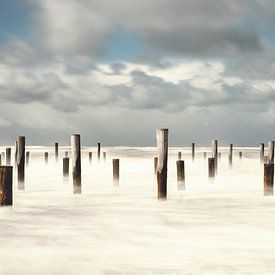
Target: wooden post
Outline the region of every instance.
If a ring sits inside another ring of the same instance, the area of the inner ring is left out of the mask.
[[[183,160],[179,160],[176,162],[177,168],[177,175],[178,189],[183,190],[185,189],[185,171],[184,162]]]
[[[89,161],[91,164],[92,160],[92,152],[89,152]]]
[[[18,165],[17,164],[18,150],[18,142],[16,139],[15,145],[15,149],[14,162],[14,166]]]
[[[268,151],[269,163],[273,164],[274,162],[274,141],[268,141]]]
[[[18,150],[17,163],[17,167],[18,185],[18,189],[20,190],[24,190],[25,188],[24,182],[25,180],[25,137],[23,136],[19,136],[17,140],[18,144]]]
[[[182,153],[180,152],[178,152],[178,160],[181,160]]]
[[[55,142],[55,160],[58,161],[58,142]]]
[[[158,193],[158,199],[166,199],[167,197],[167,170],[168,150],[168,129],[157,129],[156,134],[157,141],[158,157],[157,173]]]
[[[269,157],[268,156],[264,156],[263,161],[264,164],[268,164],[269,162]]]
[[[229,166],[232,167],[233,157],[233,144],[230,144],[229,153]]]
[[[45,164],[48,164],[48,152],[45,152],[44,154]]]
[[[12,205],[13,203],[13,167],[11,166],[0,166],[0,204],[1,206],[5,206]]]
[[[218,140],[213,140],[212,143],[212,155],[215,160],[215,173],[217,173],[218,167]]]
[[[113,166],[113,184],[115,185],[119,185],[119,159],[114,159],[112,160]]]
[[[71,152],[72,166],[73,186],[73,192],[74,194],[78,194],[81,193],[81,152],[80,135],[78,134],[73,134],[71,137]]]
[[[97,157],[98,161],[100,161],[101,151],[101,145],[99,142],[97,145]]]
[[[260,162],[263,163],[264,161],[264,143],[261,143],[260,146]]]
[[[63,176],[66,180],[68,178],[69,174],[69,159],[68,157],[64,157],[63,160]]]
[[[158,158],[156,157],[154,157],[154,175],[157,175],[157,168]]]
[[[194,162],[195,156],[195,143],[192,143],[192,159]]]
[[[11,164],[11,148],[6,148],[6,166],[10,166]]]
[[[106,163],[106,152],[103,152],[103,158]]]
[[[208,158],[208,176],[210,180],[214,179],[215,175],[215,158]]]
[[[65,151],[65,157],[68,157],[69,156],[68,151]]]
[[[240,151],[239,154],[239,158],[242,159],[242,151]]]
[[[28,150],[26,153],[26,165],[29,165],[30,153]]]
[[[2,165],[2,161],[1,154],[0,155],[0,167]]]
[[[207,155],[207,153],[205,151],[203,154],[204,159],[206,159]]]
[[[273,194],[273,189],[274,171],[274,164],[270,163],[266,164],[264,164],[264,195],[267,196],[272,196]]]

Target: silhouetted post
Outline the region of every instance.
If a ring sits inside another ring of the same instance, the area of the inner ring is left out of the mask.
[[[5,206],[12,205],[13,203],[13,167],[11,166],[0,166],[0,204],[1,206]]]
[[[229,166],[232,167],[233,155],[233,144],[230,144],[229,153]]]
[[[73,186],[73,192],[74,194],[81,193],[81,154],[80,135],[78,134],[73,134],[71,137],[71,152],[72,166]]]
[[[264,164],[264,195],[267,196],[273,195],[273,189],[274,171],[274,164],[270,163],[266,164]]]
[[[26,153],[26,165],[29,165],[30,153],[28,150]]]
[[[196,159],[195,158],[195,143],[192,143],[192,160]]]
[[[154,174],[157,175],[157,168],[158,158],[156,157],[154,157]]]
[[[58,142],[55,142],[55,160],[58,161]]]
[[[11,164],[11,148],[6,148],[6,166],[10,166]]]
[[[179,160],[176,162],[177,168],[177,175],[178,189],[183,190],[185,189],[185,171],[184,162],[183,160]]]
[[[68,157],[69,155],[68,151],[65,151],[65,157]]]
[[[2,161],[1,154],[0,155],[0,167],[2,165]]]
[[[69,159],[68,157],[64,157],[63,160],[63,175],[64,179],[67,179],[69,175]]]
[[[18,185],[18,189],[20,190],[24,190],[25,188],[24,184],[25,178],[25,137],[23,136],[19,136],[17,140],[18,142],[18,148],[17,165],[17,169]]]
[[[166,199],[167,195],[167,169],[168,149],[168,129],[157,129],[156,134],[157,142],[158,158],[157,173],[158,193],[158,198],[161,199]]]
[[[103,158],[106,163],[106,152],[103,152]]]
[[[205,151],[203,154],[204,159],[206,159],[207,155],[207,153]]]
[[[119,185],[119,159],[114,159],[112,160],[113,166],[113,184],[115,185]]]
[[[217,173],[218,167],[218,158],[217,160],[218,156],[218,140],[213,140],[212,143],[212,155],[215,160],[215,173]]]
[[[100,161],[101,149],[101,145],[99,142],[97,145],[97,157],[98,161]]]
[[[215,158],[208,158],[208,176],[210,180],[213,180],[215,176]]]
[[[260,160],[262,164],[264,161],[264,143],[261,143],[260,146]]]
[[[15,149],[14,162],[15,167],[17,165],[18,151],[18,142],[16,139],[15,145]]]
[[[89,161],[91,164],[92,160],[92,152],[89,152]]]
[[[48,164],[48,152],[45,152],[44,154],[45,164]]]
[[[273,164],[274,162],[274,141],[268,141],[268,151],[269,163]]]
[[[239,158],[242,159],[242,151],[240,151],[239,154]]]

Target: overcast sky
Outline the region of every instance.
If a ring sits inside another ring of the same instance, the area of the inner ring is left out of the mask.
[[[155,128],[166,127],[170,129],[170,145],[185,146],[193,142],[203,145],[209,145],[212,139],[217,138],[225,145],[232,142],[237,145],[257,145],[275,137],[275,0],[85,0],[0,0],[0,142],[12,145],[17,135],[26,135],[28,144],[45,145],[58,141],[67,146],[71,133],[81,133],[83,144],[94,145],[99,141],[106,145],[127,145],[148,146],[155,145]]]

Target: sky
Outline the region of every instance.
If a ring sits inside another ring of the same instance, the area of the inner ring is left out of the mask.
[[[27,145],[49,145],[58,140],[62,146],[69,144],[71,134],[80,132],[83,145],[96,145],[97,141],[107,146],[154,146],[156,142],[155,128],[169,128],[169,145],[174,146],[187,146],[194,142],[202,146],[210,145],[212,139],[219,139],[221,145],[232,143],[241,146],[256,146],[260,143],[275,138],[275,0],[268,0],[99,0],[0,0],[0,143],[13,144],[16,136],[25,134]]]

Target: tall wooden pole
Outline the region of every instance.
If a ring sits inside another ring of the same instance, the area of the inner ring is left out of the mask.
[[[114,159],[112,160],[113,166],[113,184],[115,185],[119,185],[119,159]]]
[[[154,175],[157,175],[157,168],[158,158],[156,157],[154,157]]]
[[[45,164],[48,164],[48,152],[45,152],[44,154]]]
[[[230,144],[229,155],[229,166],[232,167],[233,157],[233,144]]]
[[[157,129],[156,134],[157,142],[158,158],[157,173],[158,193],[158,198],[161,199],[166,199],[167,197],[167,171],[168,151],[168,129]]]
[[[80,135],[78,134],[73,134],[71,137],[71,152],[72,166],[73,186],[73,192],[74,194],[78,194],[81,193],[81,152]]]
[[[269,163],[273,164],[274,162],[274,141],[268,141],[268,151]]]
[[[264,195],[267,196],[272,196],[273,194],[274,175],[274,164],[270,163],[266,164],[264,164]]]
[[[15,144],[15,148],[14,161],[14,165],[16,166],[17,165],[18,151],[18,141],[16,140]]]
[[[261,143],[260,146],[260,160],[262,164],[264,161],[264,145],[265,147],[264,143]]]
[[[23,136],[19,136],[17,140],[18,144],[17,164],[17,168],[18,184],[18,189],[20,190],[24,190],[25,188],[25,183],[24,185],[25,179],[25,137]]]
[[[180,190],[184,190],[185,188],[185,171],[184,162],[183,160],[179,160],[176,162],[177,168],[177,175],[178,189]]]
[[[101,149],[101,145],[99,142],[97,145],[97,157],[98,161],[100,161]]]
[[[0,204],[1,206],[5,206],[12,205],[13,203],[13,167],[11,166],[0,166]]]
[[[89,152],[89,161],[91,164],[92,160],[92,152]]]
[[[11,164],[11,148],[6,148],[6,166],[10,166]]]
[[[69,174],[69,159],[68,157],[64,157],[63,160],[63,178],[66,180],[68,178]]]
[[[55,142],[55,160],[58,161],[58,142]]]
[[[195,156],[195,143],[192,143],[192,159],[194,162]]]
[[[208,176],[210,180],[213,180],[215,176],[215,158],[208,158]]]
[[[215,161],[215,173],[217,173],[218,167],[218,140],[213,140],[212,143],[212,155]]]

